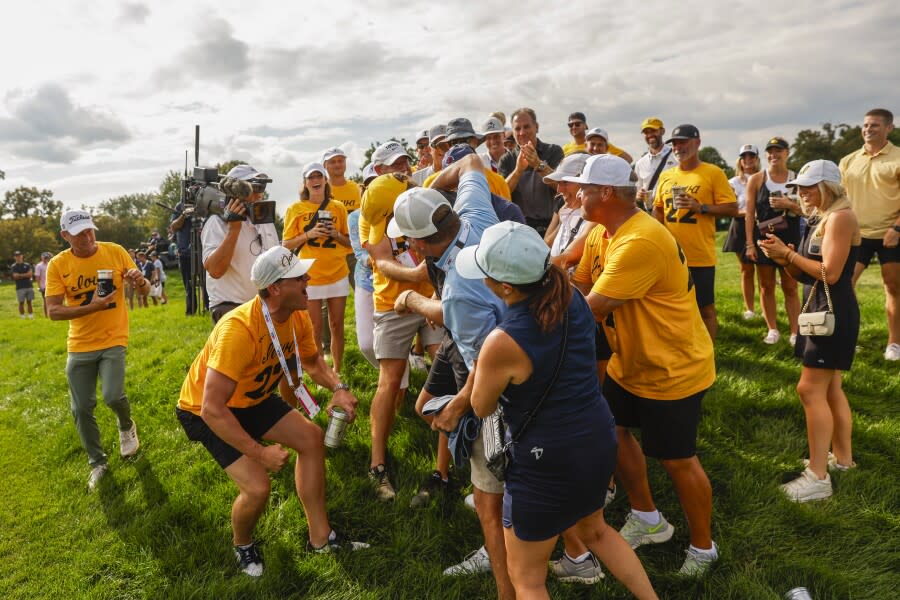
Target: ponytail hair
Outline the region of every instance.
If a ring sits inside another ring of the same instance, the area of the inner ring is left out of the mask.
[[[567,275],[561,268],[555,265],[551,265],[542,278],[536,282],[528,284],[513,286],[530,297],[527,299],[529,310],[538,323],[542,332],[546,334],[551,332],[561,323],[570,303],[572,295],[572,288]]]

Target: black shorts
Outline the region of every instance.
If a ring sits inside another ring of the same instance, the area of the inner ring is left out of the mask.
[[[715,266],[710,267],[688,267],[696,292],[696,298],[698,307],[702,308],[715,303]]]
[[[612,351],[603,327],[601,323],[596,323],[595,340],[595,360],[598,361],[609,360],[611,357]]]
[[[447,395],[455,395],[465,385],[469,372],[464,360],[451,336],[445,335],[433,360],[424,387],[425,391],[435,397]]]
[[[862,238],[858,252],[856,262],[868,267],[874,255],[878,255],[879,263],[883,264],[900,262],[900,246],[889,248],[885,247],[882,239]]]
[[[217,436],[200,416],[176,407],[176,414],[190,441],[200,442],[224,470],[243,455],[236,449]],[[229,408],[242,427],[253,439],[260,441],[264,435],[287,414],[294,409],[278,396],[273,395],[262,402],[249,408]]]
[[[603,393],[614,416],[617,426],[640,429],[642,450],[646,456],[662,460],[690,458],[696,455],[696,440],[702,399],[706,390],[679,400],[653,400],[634,395],[626,390],[608,375],[603,385]]]

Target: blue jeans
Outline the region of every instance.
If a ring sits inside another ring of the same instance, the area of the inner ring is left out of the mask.
[[[93,467],[107,462],[107,457],[103,450],[100,433],[94,414],[96,403],[96,387],[99,374],[104,403],[111,408],[117,417],[119,430],[128,431],[132,425],[130,406],[125,393],[124,385],[126,348],[122,346],[115,346],[110,348],[88,352],[69,352],[67,362],[66,373],[70,389],[70,407],[81,442],[88,455],[90,465]]]

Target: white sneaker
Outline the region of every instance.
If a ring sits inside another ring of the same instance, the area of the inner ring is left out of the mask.
[[[469,494],[464,498],[464,503],[466,507],[473,511],[476,511],[475,501],[474,494]]]
[[[838,462],[835,455],[829,451],[827,457],[827,469],[834,471],[839,471],[844,472],[857,467],[856,461],[851,461],[851,465],[844,465]],[[809,459],[803,459],[802,462],[805,468],[809,466]]]
[[[409,365],[411,369],[415,370],[424,371],[428,372],[428,368],[426,365],[423,354],[418,354],[410,352],[408,359]]]
[[[549,568],[550,572],[561,582],[568,583],[578,583],[590,585],[598,582],[605,576],[597,559],[591,554],[585,559],[579,563],[574,562],[564,553],[561,558],[555,561],[550,561]]]
[[[132,419],[132,425],[130,429],[125,431],[119,431],[120,445],[120,455],[124,458],[130,457],[137,453],[140,446],[136,430],[136,424]]]
[[[691,577],[702,577],[718,559],[718,546],[713,542],[712,552],[699,552],[689,547],[686,553],[686,558],[678,573],[681,575]]]
[[[633,512],[629,511],[624,524],[622,528],[619,532],[625,540],[634,550],[642,545],[656,543],[662,543],[668,541],[674,535],[674,527],[660,514],[660,521],[655,525],[650,525],[639,518]]]
[[[896,361],[900,360],[900,344],[896,343],[892,343],[887,346],[884,355],[884,359],[891,361]]]
[[[104,477],[108,470],[108,463],[103,463],[92,468],[88,481],[88,487],[89,491],[94,490],[98,485],[101,479]]]
[[[797,339],[797,334],[793,333],[791,333],[789,338],[790,346],[795,347]]]
[[[34,320],[34,316],[33,314],[29,314],[27,319]]]
[[[790,482],[780,486],[781,490],[787,495],[790,500],[801,503],[816,500],[824,499],[832,496],[832,486],[830,476],[826,473],[825,479],[821,480],[807,467],[798,478]]]
[[[748,321],[753,319],[757,316],[755,312],[750,310],[745,310],[747,311],[744,311],[742,316],[745,321]]]
[[[443,571],[443,575],[448,576],[455,576],[491,572],[491,566],[488,554],[484,546],[471,553],[460,563],[447,568]]]
[[[763,341],[767,344],[772,345],[776,344],[780,339],[780,332],[776,329],[770,329],[765,337]]]

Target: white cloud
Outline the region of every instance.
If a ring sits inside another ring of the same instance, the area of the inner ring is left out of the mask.
[[[606,128],[616,144],[639,156],[644,146],[637,127],[644,116],[659,115],[670,128],[687,121],[700,127],[705,144],[717,146],[727,161],[742,142],[760,143],[775,133],[791,138],[801,128],[818,128],[824,121],[858,123],[866,109],[895,102],[900,88],[890,66],[900,47],[892,26],[900,16],[900,4],[879,0],[863,3],[839,0],[780,2],[765,0],[724,5],[692,0],[610,4],[584,1],[556,4],[541,1],[410,3],[376,0],[363,4],[319,0],[273,5],[226,0],[205,4],[161,0],[151,5],[104,0],[77,6],[45,0],[8,6],[0,27],[0,49],[9,59],[0,64],[0,150],[8,180],[0,182],[0,193],[14,182],[53,188],[57,194],[87,202],[157,186],[168,169],[181,170],[185,148],[193,161],[193,124],[202,125],[201,162],[211,164],[239,157],[273,174],[272,195],[284,200],[296,197],[299,166],[337,144],[348,150],[350,171],[358,169],[369,143],[395,136],[410,139],[416,130],[461,115],[478,124],[490,111],[530,106],[537,111],[544,141],[566,142],[565,117],[574,110],[586,112],[589,124]],[[89,184],[77,178],[90,172]]]

